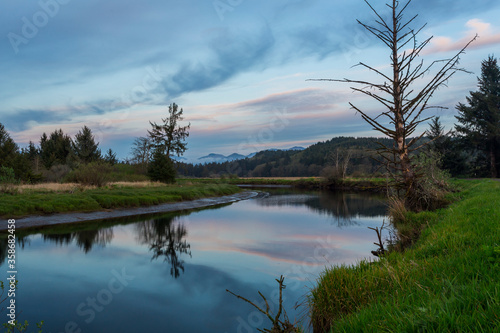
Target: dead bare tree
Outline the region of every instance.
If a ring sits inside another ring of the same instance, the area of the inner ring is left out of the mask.
[[[374,99],[387,110],[375,116],[370,115],[350,102],[351,107],[361,114],[362,118],[376,130],[393,140],[393,146],[389,147],[380,143],[377,152],[381,162],[394,180],[393,187],[402,192],[405,204],[409,209],[416,210],[422,209],[424,205],[419,198],[422,190],[419,180],[419,173],[418,168],[413,162],[411,153],[422,147],[419,141],[425,133],[414,136],[418,125],[429,120],[435,116],[422,117],[424,111],[433,108],[444,108],[428,104],[430,99],[438,88],[445,85],[452,75],[459,71],[467,71],[457,67],[461,56],[469,45],[476,39],[477,35],[451,58],[435,61],[425,67],[423,60],[418,60],[424,48],[431,42],[432,36],[421,42],[417,42],[417,36],[424,26],[417,30],[408,27],[419,15],[405,21],[404,14],[412,0],[408,0],[402,5],[399,1],[395,0],[385,5],[392,11],[391,18],[386,20],[379,13],[369,2],[364,0],[377,17],[376,25],[372,26],[358,21],[364,28],[376,37],[390,49],[390,64],[393,72],[387,74],[376,68],[362,62],[357,65],[365,68],[374,73],[382,79],[383,83],[377,83],[363,80],[339,79],[313,79],[313,81],[333,81],[358,85],[350,88],[354,91],[361,93]]]
[[[335,154],[330,154],[329,158],[333,163],[335,169],[342,179],[343,180],[346,178],[347,174],[347,170],[349,166],[350,159],[352,154],[352,150],[350,149],[344,150],[346,149],[341,149],[337,148],[335,152]]]

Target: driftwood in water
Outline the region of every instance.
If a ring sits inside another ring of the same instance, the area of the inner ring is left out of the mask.
[[[266,316],[272,323],[272,329],[258,329],[258,331],[268,333],[294,333],[298,332],[297,328],[292,324],[290,322],[283,307],[283,301],[282,294],[283,290],[286,286],[284,284],[284,277],[281,275],[280,279],[276,279],[279,285],[279,306],[277,314],[273,317],[270,311],[270,307],[268,302],[264,295],[260,291],[258,292],[264,301],[266,306],[265,310],[246,298],[236,294],[226,289],[226,291],[230,293],[236,297],[250,304]],[[285,319],[281,319],[282,313],[284,318]]]

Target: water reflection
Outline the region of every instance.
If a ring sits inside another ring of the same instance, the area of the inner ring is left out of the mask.
[[[273,195],[257,199],[258,204],[265,207],[279,206],[305,206],[316,213],[333,217],[336,222],[338,227],[345,227],[359,224],[354,219],[359,216],[370,217],[380,217],[386,215],[386,207],[382,202],[384,201],[383,197],[378,197],[371,194],[367,195],[357,193],[335,192],[321,192],[321,196],[317,193],[305,194],[289,194],[289,191],[282,194],[276,191]]]
[[[90,252],[95,245],[102,247],[104,247],[112,241],[114,234],[112,228],[102,228],[104,229],[87,230],[69,233],[55,234],[43,234],[43,239],[46,241],[55,243],[60,246],[66,246],[70,244],[75,241],[78,247],[86,253]]]
[[[173,215],[169,215],[145,221],[142,219],[134,224],[137,243],[141,245],[147,245],[153,254],[151,260],[156,260],[162,257],[165,262],[171,265],[171,275],[176,278],[180,276],[180,271],[184,272],[184,260],[179,259],[182,254],[191,255],[190,246],[185,239],[187,235],[187,229],[179,220],[179,215]],[[97,246],[104,248],[107,244],[111,243],[114,237],[114,227],[105,227],[107,228],[84,230],[71,232],[59,233],[42,234],[42,239],[46,242],[56,243],[59,246],[68,246],[74,242],[86,255],[88,253]],[[7,255],[8,246],[7,239],[0,238],[0,265],[4,261]],[[23,239],[25,238],[19,238],[18,243]]]
[[[75,321],[83,332],[112,332],[133,333],[143,331],[144,321],[152,331],[193,332],[255,332],[267,318],[254,316],[247,304],[236,300],[224,290],[229,289],[244,295],[271,295],[276,289],[275,278],[283,274],[287,279],[285,307],[292,319],[301,315],[293,309],[295,302],[301,299],[327,265],[353,263],[368,256],[373,248],[374,234],[367,227],[381,226],[379,216],[385,214],[385,204],[377,198],[356,194],[317,192],[303,192],[287,189],[275,191],[267,187],[268,196],[212,208],[194,211],[56,226],[33,230],[18,230],[18,259],[22,273],[20,293],[16,296],[23,305],[23,318],[33,323],[45,319],[44,332],[63,332],[68,321]],[[123,268],[134,279],[121,293],[113,294],[113,300],[89,323],[74,310],[89,297],[99,298],[103,303],[114,271],[121,272]],[[4,262],[0,268],[5,271],[8,246],[6,234],[0,234],[0,261]]]
[[[171,266],[170,272],[173,277],[179,278],[181,269],[184,273],[184,261],[179,258],[183,253],[191,256],[190,244],[184,239],[187,235],[187,230],[183,224],[178,221],[178,217],[169,216],[150,220],[135,224],[137,235],[137,239],[140,244],[148,245],[151,252],[153,252],[153,256],[151,260],[155,260],[159,258],[163,258],[165,262],[169,263]]]
[[[2,265],[7,257],[8,253],[8,238],[0,238],[0,265]]]
[[[8,252],[9,248],[8,239],[7,233],[4,237],[4,235],[0,235],[0,265],[2,265],[5,261],[9,254]],[[22,250],[27,244],[28,246],[30,242],[29,237],[25,236],[20,236],[16,235],[16,240],[17,246],[21,248]]]

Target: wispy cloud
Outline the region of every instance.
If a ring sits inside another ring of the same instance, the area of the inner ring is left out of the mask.
[[[185,63],[173,74],[166,77],[162,83],[165,94],[168,99],[187,93],[205,90],[221,84],[240,73],[247,71],[255,67],[263,66],[266,61],[265,59],[274,44],[274,38],[271,30],[267,27],[263,27],[259,33],[254,31],[250,34],[240,31],[238,33],[224,28],[210,43],[210,54],[206,60],[195,62]]]
[[[468,29],[467,31],[463,33],[463,37],[456,40],[450,37],[444,36],[439,36],[435,37],[431,40],[431,44],[429,48],[425,50],[425,54],[429,54],[461,50],[467,43],[473,39],[476,34],[480,37],[470,45],[470,49],[480,48],[495,45],[500,46],[500,30],[493,27],[490,23],[484,22],[479,19],[472,19],[467,21],[465,25]]]

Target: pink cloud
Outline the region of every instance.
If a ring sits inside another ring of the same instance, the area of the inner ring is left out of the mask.
[[[480,37],[468,47],[471,49],[475,49],[496,44],[500,44],[500,31],[492,28],[491,24],[482,21],[478,19],[471,19],[464,25],[469,29],[465,32],[463,37],[455,41],[451,37],[441,36],[434,37],[431,41],[430,47],[424,51],[424,54],[429,54],[453,51],[460,51],[476,34]]]

